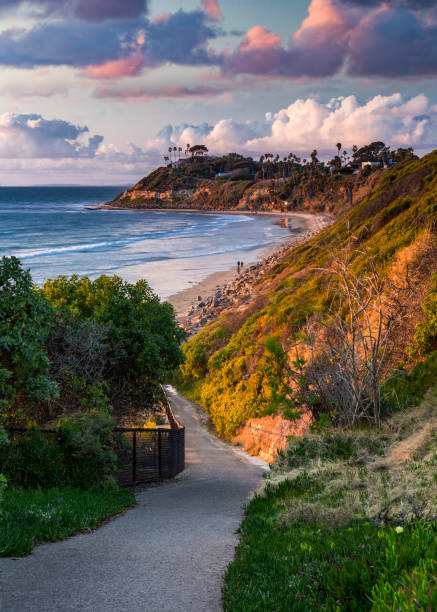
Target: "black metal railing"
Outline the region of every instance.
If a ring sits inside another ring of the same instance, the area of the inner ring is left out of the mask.
[[[117,468],[114,475],[119,485],[131,485],[157,481],[174,477],[185,468],[185,428],[179,425],[166,428],[129,428],[119,427],[115,428],[115,445],[114,450],[117,456]],[[46,440],[56,444],[62,444],[62,432],[56,429],[40,429],[39,432],[45,436]],[[7,429],[12,438],[25,436],[35,430],[17,427]]]
[[[115,450],[118,458],[118,468],[115,476],[120,484],[133,484],[164,479],[173,478],[185,468],[185,428],[181,427],[175,428],[116,428],[115,432],[119,434],[116,438],[117,442]]]

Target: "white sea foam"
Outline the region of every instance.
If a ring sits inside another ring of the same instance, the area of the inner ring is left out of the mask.
[[[58,275],[89,275],[92,279],[111,270],[132,282],[144,277],[160,295],[173,293],[215,271],[227,269],[235,264],[237,259],[253,260],[262,249],[288,233],[286,229],[273,225],[269,218],[258,216],[209,213],[158,211],[108,211],[86,211],[81,205],[107,201],[121,190],[114,188],[114,193],[94,188],[77,190],[46,188],[43,195],[30,190],[5,191],[0,188],[0,257],[14,255],[21,259],[25,267],[29,267],[35,282],[41,283]],[[47,192],[47,203],[40,202]]]
[[[122,244],[127,244],[127,241],[116,241],[114,242],[104,242],[89,244],[81,244],[62,247],[58,247],[46,249],[39,249],[31,251],[26,251],[18,252],[13,255],[20,259],[26,259],[38,257],[51,256],[69,252],[85,252],[102,248],[114,246]]]

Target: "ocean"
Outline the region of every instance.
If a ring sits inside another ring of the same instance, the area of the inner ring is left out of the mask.
[[[34,282],[40,285],[46,280],[61,275],[69,276],[73,274],[95,278],[102,274],[116,274],[131,282],[144,278],[162,299],[202,280],[211,273],[228,269],[239,260],[247,263],[260,257],[268,245],[282,242],[291,231],[272,217],[188,212],[126,210],[88,210],[85,206],[98,204],[113,199],[125,187],[49,186],[45,187],[0,187],[0,257],[13,255],[19,258],[26,269],[30,269]],[[302,221],[293,219],[295,226]]]

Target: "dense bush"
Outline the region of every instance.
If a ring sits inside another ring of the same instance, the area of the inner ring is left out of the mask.
[[[60,316],[79,320],[83,325],[92,323],[98,326],[97,340],[106,347],[107,361],[105,365],[105,376],[115,378],[124,378],[134,380],[143,377],[158,381],[163,381],[168,371],[178,366],[182,360],[180,348],[183,332],[176,324],[174,318],[174,310],[170,304],[161,302],[145,281],[141,280],[134,284],[127,283],[117,276],[108,277],[104,275],[93,281],[75,276],[70,278],[62,277],[47,281],[43,288],[43,293]]]
[[[417,325],[410,353],[414,356],[424,357],[434,350],[437,350],[437,272],[432,275],[431,285],[422,306],[425,317],[425,320]]]
[[[48,435],[47,438],[36,426],[28,429],[24,434],[19,433],[10,435],[10,444],[0,450],[0,468],[11,486],[20,485],[26,487],[49,487],[61,485],[68,476],[57,434]]]
[[[33,287],[30,273],[23,270],[18,259],[3,257],[0,264],[0,421],[7,423],[8,419],[20,416],[29,404],[55,397],[57,393],[57,386],[49,377],[49,362],[45,348],[45,341],[50,323],[53,317],[53,311],[50,305]]]
[[[19,425],[35,420],[39,423],[54,419],[63,414],[86,409],[96,402],[107,408],[112,405],[120,412],[146,406],[153,408],[160,396],[160,385],[169,373],[183,361],[180,344],[185,334],[176,322],[173,308],[167,303],[162,303],[144,280],[131,285],[118,277],[102,276],[95,281],[74,276],[70,278],[62,277],[47,282],[41,290],[33,286],[30,273],[22,269],[20,262],[14,257],[2,259],[0,263],[0,424]]]
[[[1,514],[1,507],[4,495],[7,485],[7,481],[4,475],[2,474],[0,474],[0,516]]]
[[[36,426],[30,427],[25,433],[11,433],[9,444],[0,448],[0,469],[5,475],[10,484],[27,488],[41,487],[46,488],[68,485],[84,488],[103,484],[116,467],[116,456],[114,452],[114,419],[110,415],[100,412],[89,412],[62,419],[58,424],[58,433],[45,434]]]
[[[61,437],[60,444],[64,463],[67,467],[68,475],[67,481],[73,485],[85,488],[91,485],[101,483],[115,470],[117,458],[114,449],[114,429],[115,423],[113,417],[107,414],[98,412],[77,414],[68,419],[63,419],[60,423],[60,433]]]

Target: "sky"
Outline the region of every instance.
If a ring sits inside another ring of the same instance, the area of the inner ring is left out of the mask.
[[[411,145],[421,155],[437,147],[437,0],[0,0],[0,185],[67,184],[132,184],[162,163],[169,146],[205,144],[213,155],[234,151],[256,157],[265,152],[284,154],[292,152],[306,158],[315,147],[323,159],[334,156],[338,140],[346,150],[378,139],[395,148]]]

